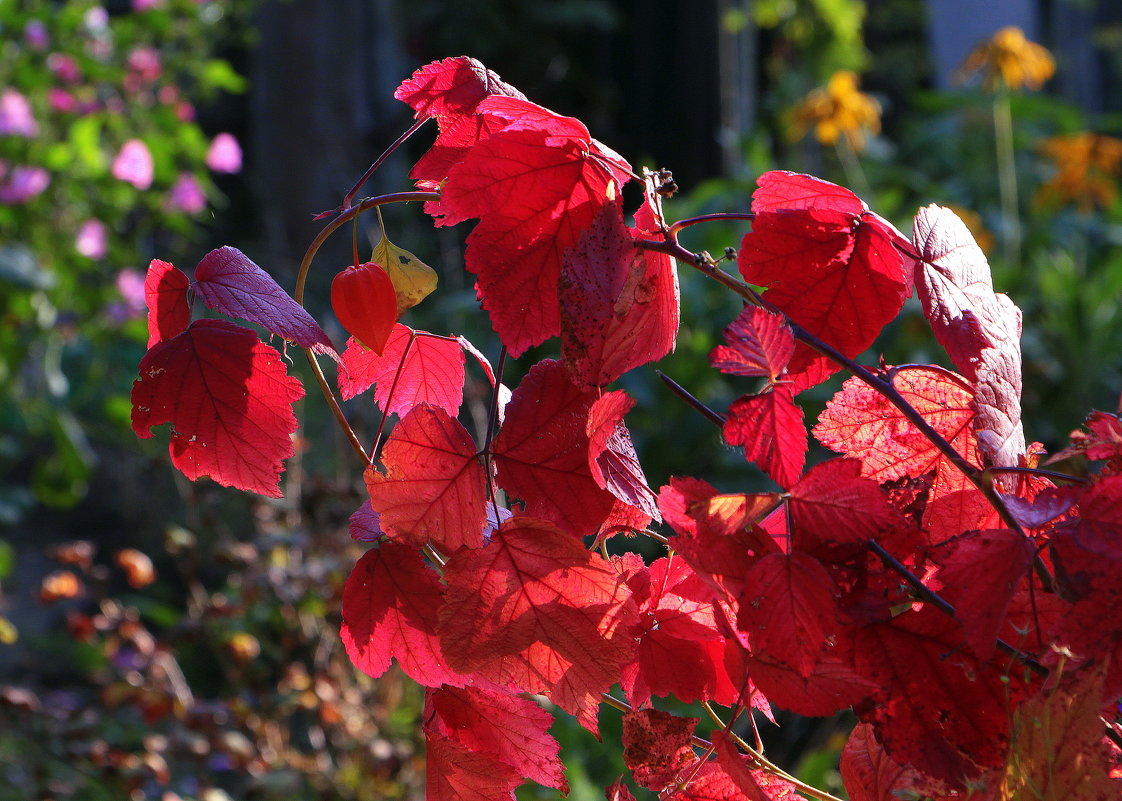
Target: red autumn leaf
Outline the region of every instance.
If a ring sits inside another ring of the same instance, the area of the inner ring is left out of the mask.
[[[834,211],[856,217],[869,212],[867,205],[855,194],[848,189],[813,176],[781,170],[773,170],[760,175],[757,181],[757,189],[753,192],[752,210],[757,213],[790,210],[821,209]]]
[[[719,766],[747,801],[798,801],[802,799],[791,782],[762,770],[749,768],[745,757],[740,753],[727,733],[722,730],[715,730],[712,739]]]
[[[753,653],[765,654],[773,661],[790,666],[803,678],[811,674],[827,643],[827,639],[837,629],[837,616],[833,582],[823,565],[816,559],[806,554],[795,552],[788,554],[771,554],[755,562],[745,580],[745,589],[740,601],[737,627],[748,634]]]
[[[645,236],[645,232],[631,231],[624,224],[621,204],[618,199],[604,205],[590,227],[585,230],[577,243],[563,255],[560,278],[562,357],[576,385],[588,389],[605,386],[633,368],[659,359],[673,350],[679,322],[679,295],[677,275],[672,259],[667,255],[639,249],[634,244],[635,238]]]
[[[732,446],[744,446],[746,459],[757,464],[780,486],[789,487],[797,481],[805,464],[807,448],[807,435],[803,420],[803,409],[794,403],[791,385],[779,384],[757,395],[745,395],[732,404],[722,431],[726,442]]]
[[[403,415],[418,404],[427,403],[441,408],[450,415],[456,415],[462,403],[464,378],[464,354],[459,341],[418,331],[398,323],[394,327],[381,355],[364,347],[353,338],[349,340],[341,358],[338,371],[338,383],[343,399],[350,399],[375,386],[374,398],[385,414]]]
[[[871,725],[859,722],[851,733],[841,755],[840,770],[850,801],[897,801],[911,793],[918,795],[943,795],[930,786],[932,782],[924,780],[914,769],[900,764],[891,759],[876,740]]]
[[[877,689],[876,682],[863,676],[855,670],[851,645],[843,640],[840,646],[828,648],[818,660],[809,676],[802,677],[791,667],[772,658],[767,654],[755,654],[748,660],[748,669],[756,686],[772,705],[807,717],[825,717],[859,703],[870,697]]]
[[[465,257],[467,268],[478,276],[477,293],[490,314],[493,327],[514,357],[560,332],[560,307],[558,291],[562,257],[594,220],[611,193],[618,191],[618,167],[596,152],[585,125],[574,119],[550,114],[543,122],[540,107],[517,99],[493,96],[479,104],[479,113],[507,117],[509,125],[474,145],[449,172],[439,205],[426,207],[447,226],[476,216],[481,221],[469,237]]]
[[[880,394],[856,378],[850,378],[828,403],[812,433],[824,446],[859,460],[862,465],[861,474],[879,483],[909,476],[919,476],[935,468],[938,487],[932,487],[929,503],[939,496],[970,486],[958,469],[893,406]],[[959,376],[933,367],[903,367],[893,373],[893,384],[908,403],[972,465],[979,467],[981,463],[973,428],[972,392]]]
[[[171,422],[172,430],[169,447],[173,464],[191,480],[207,475],[220,484],[273,497],[283,496],[278,487],[284,460],[295,454],[291,436],[298,426],[291,406],[305,394],[298,380],[287,375],[279,353],[259,340],[254,332],[223,320],[198,320],[177,336],[153,346],[139,364],[139,376],[132,388],[132,426],[140,438],[151,438],[151,427]]]
[[[406,674],[422,685],[436,687],[442,684],[462,685],[466,679],[448,667],[437,633],[437,617],[443,589],[435,573],[425,567],[421,556],[415,549],[392,541],[383,541],[379,547],[368,551],[358,560],[343,590],[341,636],[348,655],[356,668],[377,679],[389,668],[391,658],[395,658]]]
[[[433,62],[417,70],[395,90],[394,97],[412,107],[418,119],[424,116],[441,118],[468,115],[474,112],[482,100],[494,94],[516,97],[523,97],[518,90],[501,80],[499,76],[474,58],[459,56]]]
[[[911,289],[910,278],[905,272],[903,256],[893,246],[901,237],[887,222],[869,212],[860,200],[844,189],[815,178],[787,173],[764,173],[752,208],[756,214],[751,231],[745,235],[738,257],[739,270],[748,282],[768,287],[764,297],[809,332],[853,358],[871,345],[883,327],[896,316]],[[839,369],[836,364],[799,343],[788,369],[797,393],[824,380]]]
[[[366,262],[359,265],[346,268],[338,273],[333,280],[331,290],[331,305],[341,324],[360,343],[381,356],[394,327],[397,317],[397,295],[388,273],[380,266],[371,262]]]
[[[652,518],[661,521],[656,496],[647,483],[629,433],[621,418],[635,403],[623,390],[604,394],[592,404],[585,430],[589,438],[589,469],[597,486],[607,490],[619,500],[642,513],[633,526],[637,528],[646,526]]]
[[[739,688],[733,686],[724,665],[725,641],[720,632],[715,618],[713,593],[700,577],[681,559],[661,558],[629,577],[628,582],[639,601],[639,622],[635,631],[638,647],[636,658],[624,668],[620,681],[633,707],[647,706],[652,696],[663,697],[672,694],[682,701],[689,703],[700,700],[730,703],[735,701]]]
[[[224,314],[241,318],[259,325],[274,334],[318,353],[327,354],[338,361],[338,355],[331,341],[309,313],[283,290],[271,276],[236,248],[226,246],[211,251],[202,258],[195,270],[195,291],[208,307]]]
[[[490,753],[474,751],[447,737],[428,733],[426,738],[427,750],[426,773],[426,801],[515,801],[514,790],[523,782],[514,769],[502,762]]]
[[[922,259],[915,264],[915,281],[920,301],[937,339],[944,347],[960,372],[970,381],[975,382],[975,400],[978,417],[975,422],[983,448],[996,464],[1016,466],[1026,447],[1020,417],[1021,373],[1021,312],[1005,295],[995,293],[987,260],[964,223],[949,209],[931,205],[917,212],[914,229],[914,245]]]
[[[795,794],[792,784],[763,771],[752,771],[753,778],[762,796],[747,795],[742,788],[741,783],[732,777],[718,761],[711,760],[700,766],[687,786],[674,794],[673,798],[679,801],[757,801],[761,798],[765,801],[801,801],[802,796]]]
[[[349,533],[352,539],[362,542],[373,542],[385,536],[380,526],[380,515],[372,510],[368,498],[349,518]]]
[[[685,777],[688,768],[698,760],[691,747],[691,737],[700,719],[674,716],[668,713],[653,709],[627,711],[623,717],[623,758],[637,784],[651,790],[659,791]]]
[[[1035,551],[1032,541],[1021,534],[1007,529],[998,529],[973,533],[948,545],[934,556],[941,566],[936,576],[941,585],[940,594],[957,609],[956,617],[962,624],[966,642],[981,662],[986,663],[993,654],[997,635],[1016,590],[1029,571]]]
[[[429,692],[426,705],[424,728],[427,734],[435,734],[457,742],[474,752],[490,754],[523,777],[567,794],[569,788],[559,756],[559,743],[546,732],[554,721],[552,715],[531,700],[472,687],[458,688],[445,686]]]
[[[717,346],[710,355],[710,362],[713,367],[727,374],[751,377],[767,377],[771,383],[785,370],[793,355],[795,343],[789,328],[782,316],[756,306],[746,306],[739,316],[724,329],[724,338],[728,344]]]
[[[1083,424],[1087,432],[1077,429],[1070,434],[1071,445],[1048,459],[1048,463],[1059,461],[1081,453],[1091,460],[1108,460],[1113,464],[1122,464],[1122,419],[1118,415],[1093,410]]]
[[[188,280],[186,275],[169,263],[154,258],[150,263],[145,280],[145,298],[148,311],[147,318],[149,334],[148,347],[150,348],[158,342],[171,339],[185,330],[190,320],[191,311],[187,299]]]
[[[904,518],[888,503],[888,498],[875,481],[860,477],[861,463],[852,459],[832,459],[813,466],[790,491],[788,506],[794,529],[793,548],[815,554],[819,546],[863,546],[868,539],[879,537],[905,525]]]
[[[858,628],[855,641],[855,657],[858,670],[878,686],[873,702],[858,709],[862,720],[872,723],[889,756],[955,788],[962,788],[965,781],[1003,764],[1009,742],[1008,710],[1010,699],[1007,671],[1000,667],[986,669],[964,649],[961,629],[956,621],[928,604],[917,610],[905,611],[888,621]]]
[[[615,782],[605,789],[605,794],[607,801],[636,801],[629,788],[624,784],[622,775]]]
[[[563,365],[555,360],[546,360],[534,365],[515,391],[506,407],[505,420],[492,446],[497,473],[497,484],[526,503],[526,514],[548,520],[579,537],[596,533],[612,511],[615,496],[597,485],[589,465],[590,444],[587,432],[589,414],[598,393],[580,391],[571,382]]]
[[[1050,487],[1042,490],[1030,500],[1011,494],[999,493],[1008,510],[1019,525],[1027,529],[1040,529],[1069,512],[1078,497],[1078,487]]]
[[[1038,798],[1089,801],[1112,801],[1122,796],[1122,788],[1108,741],[1104,740],[1102,723],[1103,667],[1063,675],[1060,686],[1039,693],[1015,710],[1014,737],[1000,791],[1002,799]],[[1116,704],[1112,704],[1109,717],[1116,715]]]
[[[381,529],[410,545],[419,546],[431,542],[441,549],[453,550],[462,546],[477,548],[482,545],[488,497],[486,475],[470,435],[459,422],[437,407],[423,404],[414,408],[397,424],[382,451],[381,458],[386,470],[384,474],[370,467],[365,475],[372,508],[379,513]]]
[[[659,507],[665,521],[673,527],[678,536],[671,540],[672,547],[686,559],[697,574],[713,587],[721,599],[734,604],[738,599],[753,558],[758,552],[778,552],[780,548],[763,533],[762,537],[755,523],[779,505],[781,496],[775,494],[741,495],[721,495],[708,483],[698,479],[672,477],[670,485],[660,488]]]
[[[622,576],[598,554],[586,550],[578,540],[542,521],[517,516],[503,523],[487,545],[477,550],[461,549],[445,565],[446,598],[440,614],[441,641],[451,667],[529,692],[548,694],[556,705],[577,716],[581,725],[595,733],[599,696],[615,683],[623,666],[633,658],[635,646],[629,632],[635,621],[635,607]]]

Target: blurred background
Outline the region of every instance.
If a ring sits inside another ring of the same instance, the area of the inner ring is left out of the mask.
[[[1026,433],[1054,453],[1091,408],[1116,411],[1122,383],[1122,200],[1122,4],[1089,0],[500,0],[472,3],[376,0],[0,0],[0,799],[422,799],[421,692],[395,670],[374,682],[351,668],[337,637],[341,588],[359,551],[347,534],[347,519],[361,501],[360,472],[317,395],[297,406],[304,427],[278,503],[183,479],[170,466],[163,437],[140,442],[129,429],[129,391],[147,339],[142,278],[150,258],[169,260],[188,273],[208,249],[236,245],[291,291],[299,258],[319,227],[312,215],[335,206],[365,168],[412,120],[392,92],[415,68],[447,55],[472,54],[540,104],[578,118],[634,165],[671,168],[682,191],[666,208],[672,218],[747,209],[756,175],[775,168],[809,172],[849,187],[907,233],[917,206],[935,202],[957,209],[989,256],[996,282],[1024,311]],[[686,473],[741,491],[766,486],[766,479],[720,442],[717,430],[673,398],[647,367],[620,382],[639,402],[628,421],[652,487]],[[464,230],[434,229],[418,208],[394,208],[384,218],[392,239],[438,269],[441,288],[407,320],[414,327],[465,335],[492,358],[498,354],[461,263]],[[683,272],[683,325],[676,352],[658,366],[718,410],[749,389],[707,367],[707,356],[739,309],[733,298]],[[765,731],[770,757],[812,784],[837,791],[836,759],[850,720],[789,719]],[[596,799],[621,772],[616,713],[602,718],[605,746],[563,718],[556,727],[576,800]],[[945,361],[912,302],[865,358],[895,363]],[[350,259],[350,236],[340,236],[322,251],[309,287],[309,307],[342,344],[326,298],[332,275]],[[362,194],[405,190],[409,166],[431,140],[421,133],[379,170]],[[739,244],[744,228],[715,225],[689,228],[684,244],[718,254]],[[357,428],[371,437],[379,417],[368,396],[347,403]],[[534,360],[557,352],[553,341],[508,367],[508,385]],[[812,417],[837,387],[837,382],[802,396]],[[465,394],[478,411],[487,393],[477,376]],[[520,798],[551,798],[556,793],[527,785]]]

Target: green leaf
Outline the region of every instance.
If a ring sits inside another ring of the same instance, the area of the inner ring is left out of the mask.
[[[247,87],[247,82],[245,78],[238,74],[228,62],[222,59],[212,59],[204,63],[199,78],[204,89],[218,89],[233,93],[243,93]]]

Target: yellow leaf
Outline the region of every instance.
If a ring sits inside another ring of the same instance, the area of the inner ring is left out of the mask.
[[[418,304],[436,288],[438,277],[434,270],[411,253],[393,244],[388,238],[383,230],[382,238],[374,248],[371,260],[385,269],[393,284],[397,299],[397,312],[399,316],[406,310]]]

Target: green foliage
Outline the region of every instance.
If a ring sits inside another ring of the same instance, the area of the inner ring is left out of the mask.
[[[221,197],[212,175],[240,170],[238,143],[227,135],[214,144],[196,122],[195,103],[245,89],[245,80],[214,52],[238,26],[230,24],[247,8],[247,0],[135,2],[132,11],[108,11],[91,0],[22,0],[0,4],[0,88],[0,289],[0,388],[0,483],[6,518],[18,513],[18,504],[31,499],[64,506],[81,499],[94,460],[90,440],[116,427],[102,422],[106,407],[117,403],[139,344],[126,353],[106,347],[109,342],[143,343],[143,271],[157,246],[162,254],[175,256],[191,241],[200,219]],[[32,496],[17,491],[30,485]]]

